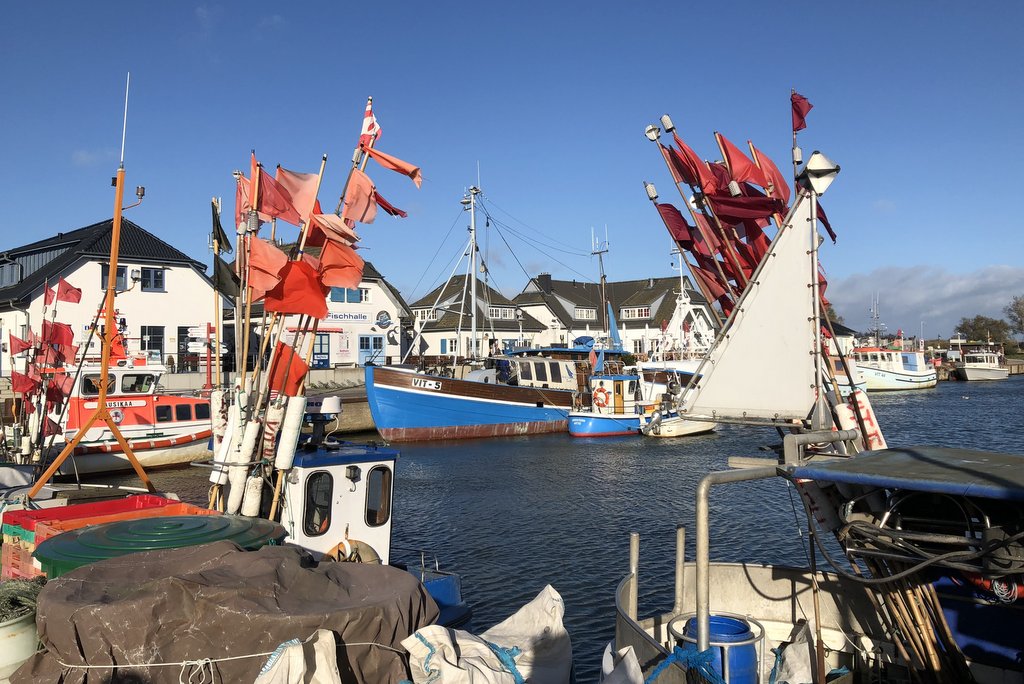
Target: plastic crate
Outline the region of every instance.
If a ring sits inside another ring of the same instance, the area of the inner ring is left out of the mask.
[[[43,575],[43,570],[35,565],[30,551],[8,544],[4,544],[0,553],[0,579],[30,579]]]
[[[160,517],[190,515],[219,515],[220,512],[185,503],[175,502],[169,505],[97,516],[60,520],[40,521],[36,524],[34,542],[30,551],[34,550],[36,546],[49,538],[62,533],[91,525],[96,525],[124,520]],[[23,543],[22,548],[26,548]]]
[[[35,531],[40,521],[68,520],[86,517],[93,517],[165,506],[181,503],[177,500],[151,494],[141,494],[115,500],[90,503],[76,504],[31,510],[27,509],[5,512],[2,519],[3,523],[2,532],[5,544],[10,543],[31,549],[36,546]]]

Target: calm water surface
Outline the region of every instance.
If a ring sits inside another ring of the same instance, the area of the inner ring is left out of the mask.
[[[640,611],[648,615],[671,606],[674,529],[680,523],[688,528],[688,559],[693,557],[693,519],[695,487],[705,473],[726,468],[729,456],[772,456],[760,449],[781,442],[771,429],[725,426],[709,435],[669,440],[634,438],[576,439],[563,435],[399,445],[402,453],[395,485],[394,545],[435,550],[444,567],[462,574],[466,598],[474,605],[477,632],[490,627],[533,598],[548,583],[565,599],[565,622],[573,640],[578,682],[595,681],[601,648],[614,634],[614,589],[628,569],[628,533],[641,533]],[[888,444],[954,446],[1024,454],[1024,375],[1001,382],[981,383],[943,382],[933,389],[870,395]],[[797,534],[792,499],[783,480],[724,486],[712,494],[712,557],[721,560],[805,564],[805,550]],[[206,503],[206,472],[180,470],[153,473],[157,485],[198,503]]]

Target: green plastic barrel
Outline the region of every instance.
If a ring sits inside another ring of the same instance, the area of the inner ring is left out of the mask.
[[[187,547],[229,539],[248,551],[270,544],[280,543],[286,535],[286,530],[279,524],[260,518],[220,515],[210,516],[186,515],[118,521],[71,531],[53,537],[41,543],[34,552],[48,578],[58,577],[79,567],[102,560],[150,550]]]

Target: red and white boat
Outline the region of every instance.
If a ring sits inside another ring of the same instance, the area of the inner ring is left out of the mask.
[[[212,435],[211,405],[207,398],[158,392],[157,387],[166,368],[161,364],[151,364],[144,355],[116,359],[109,369],[106,404],[115,422],[143,467],[148,468],[186,463],[212,456],[209,444]],[[69,460],[62,467],[61,472],[82,474],[123,470],[130,470],[131,466],[109,427],[104,422],[97,422],[90,428],[76,449],[74,463]],[[71,441],[96,409],[102,371],[99,363],[85,363],[72,386],[62,426],[64,439]],[[63,445],[59,440],[53,447],[55,455]]]

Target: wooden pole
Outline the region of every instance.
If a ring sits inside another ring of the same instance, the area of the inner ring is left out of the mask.
[[[215,386],[220,389],[221,385],[220,340],[219,336],[221,324],[221,295],[217,288],[218,287],[214,287],[213,299],[214,309],[213,314],[214,336],[214,344],[216,352],[213,357],[217,360],[215,376]],[[217,261],[220,251],[220,243],[215,231],[212,237],[212,242],[214,257],[214,280],[215,284],[219,284],[219,279],[216,272]],[[213,211],[219,216],[220,212],[220,208],[218,200],[214,198],[212,200]]]

